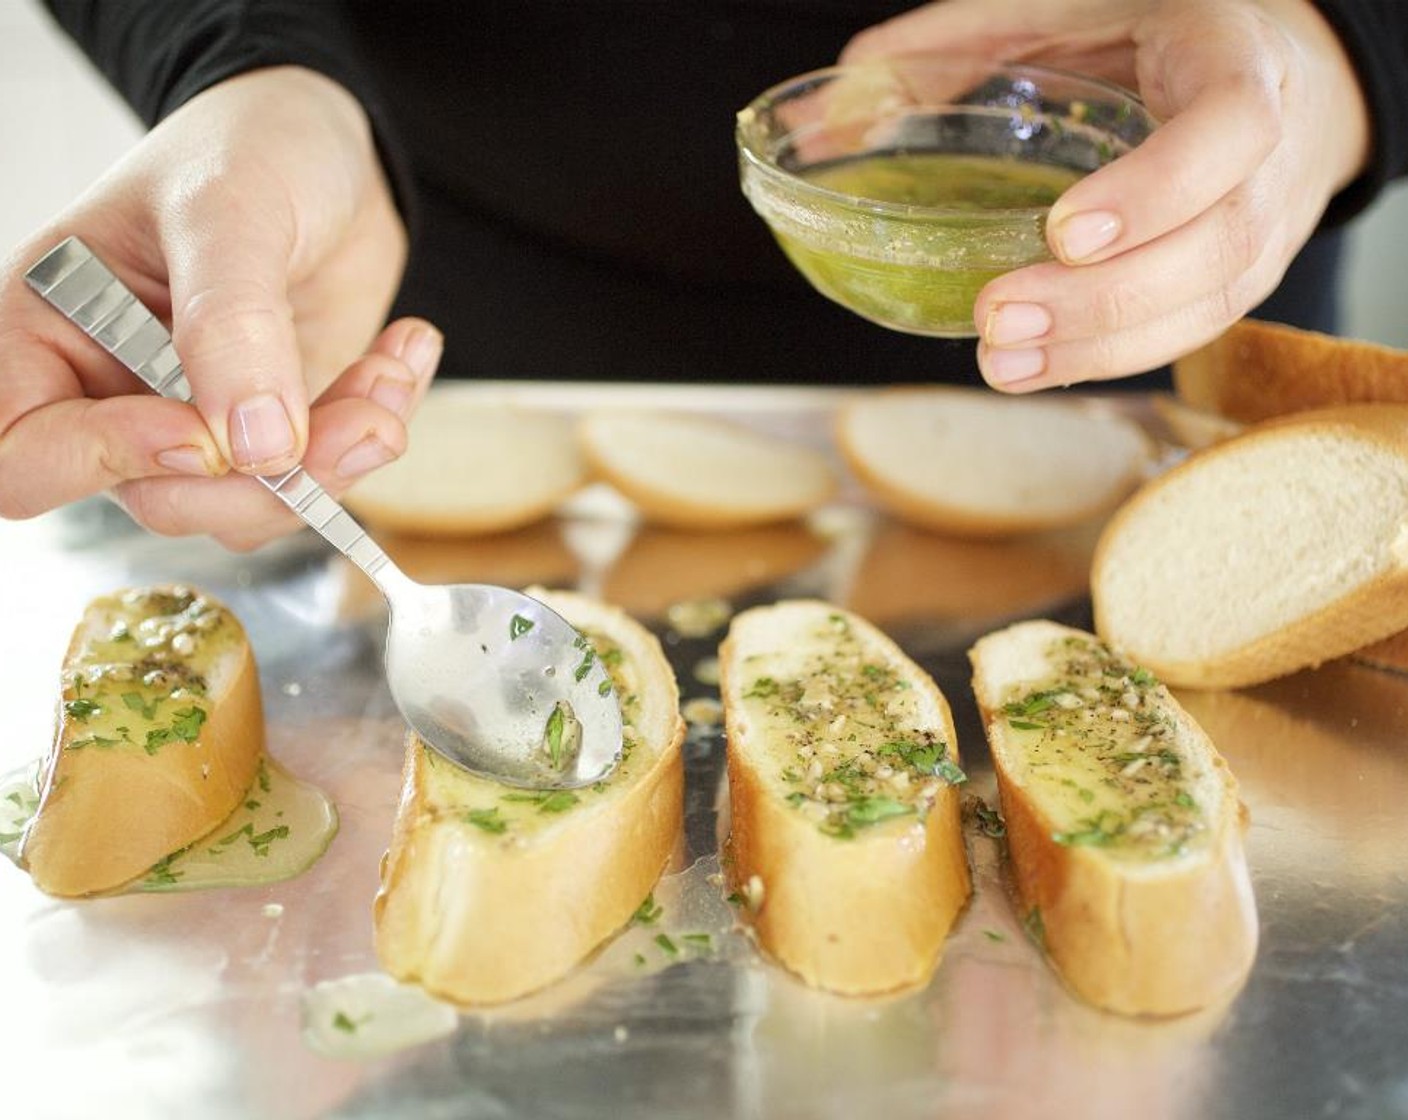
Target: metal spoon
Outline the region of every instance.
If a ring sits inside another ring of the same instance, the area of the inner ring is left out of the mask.
[[[591,784],[610,773],[620,756],[623,735],[620,707],[605,669],[585,638],[543,603],[513,590],[487,585],[425,586],[411,580],[398,569],[358,523],[299,466],[285,474],[259,478],[282,501],[365,572],[385,595],[390,613],[385,662],[391,694],[407,723],[439,754],[470,771],[509,784],[534,788],[570,788]],[[79,239],[71,237],[49,252],[25,273],[29,285],[160,395],[190,403],[193,395],[166,328]]]

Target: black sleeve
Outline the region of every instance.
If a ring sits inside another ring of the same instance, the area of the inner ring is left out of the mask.
[[[296,65],[315,70],[343,85],[361,102],[372,123],[378,149],[404,218],[415,208],[409,166],[376,86],[341,18],[341,5],[320,0],[43,0],[61,28],[70,35],[149,127],[203,90],[237,74],[267,66]]]
[[[1333,199],[1322,224],[1337,226],[1366,208],[1391,181],[1408,175],[1408,4],[1401,0],[1316,0],[1319,9],[1340,37],[1358,73],[1369,106],[1372,150],[1367,171]]]

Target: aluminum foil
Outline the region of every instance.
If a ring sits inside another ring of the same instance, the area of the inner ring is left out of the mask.
[[[499,1009],[461,1014],[427,1042],[376,1057],[330,1057],[307,1042],[304,1019],[310,990],[375,970],[370,909],[398,798],[403,732],[380,675],[385,609],[366,580],[308,534],[244,557],[209,544],[148,537],[99,499],[24,523],[0,523],[0,617],[7,634],[0,684],[0,770],[40,757],[51,735],[57,671],[71,629],[89,598],[118,587],[171,579],[194,583],[224,599],[247,625],[260,663],[271,754],[336,799],[342,826],[325,858],[296,880],[252,888],[64,902],[43,897],[20,870],[0,863],[1,1115],[8,1117],[356,1118],[387,1117],[663,1118],[1056,1117],[1198,1120],[1210,1117],[1408,1117],[1408,679],[1351,659],[1242,692],[1182,695],[1229,761],[1251,815],[1248,849],[1262,928],[1259,956],[1246,988],[1227,1006],[1171,1021],[1128,1020],[1088,1008],[1069,994],[1025,933],[1011,900],[1001,841],[968,829],[975,893],[925,990],[883,999],[844,999],[809,990],[758,953],[723,898],[717,862],[724,742],[707,718],[692,725],[687,742],[686,829],[675,864],[655,892],[663,913],[652,926],[632,926],[559,985]],[[1022,616],[1090,626],[1085,577],[1094,534],[1089,528],[1005,544],[957,543],[894,525],[851,488],[808,523],[702,536],[638,527],[613,495],[589,491],[559,518],[509,535],[460,542],[388,541],[389,551],[415,578],[577,587],[621,603],[662,636],[687,700],[716,696],[708,666],[719,636],[671,626],[671,604],[721,598],[734,610],[786,596],[822,595],[873,619],[933,673],[953,704],[970,792],[996,804],[992,773],[968,682],[967,648],[975,636]],[[569,411],[622,400],[711,410],[826,447],[833,394],[540,386],[498,390],[502,396]],[[654,938],[708,932],[710,946],[666,955]]]

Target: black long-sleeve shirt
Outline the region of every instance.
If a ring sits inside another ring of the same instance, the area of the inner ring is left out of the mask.
[[[732,114],[759,92],[784,77],[831,63],[854,32],[913,6],[911,0],[537,0],[501,4],[359,0],[45,0],[57,19],[150,125],[217,81],[259,66],[297,64],[320,70],[349,88],[367,107],[402,207],[411,216],[415,237],[396,312],[426,315],[449,336],[443,373],[452,376],[729,381],[873,382],[976,379],[971,342],[942,343],[882,330],[821,299],[791,269],[738,190]],[[1358,67],[1373,112],[1374,161],[1366,174],[1334,201],[1326,225],[1337,226],[1408,169],[1408,11],[1402,0],[1320,0]],[[1313,241],[1261,314],[1308,327],[1334,328],[1334,286],[1324,280],[1339,258],[1339,237],[1334,231]]]

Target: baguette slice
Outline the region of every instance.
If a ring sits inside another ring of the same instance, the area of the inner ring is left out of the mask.
[[[1234,780],[1211,742],[1162,685],[1088,634],[1046,621],[1027,621],[984,637],[971,649],[975,695],[986,725],[1006,827],[1010,859],[1028,927],[1040,932],[1047,953],[1070,989],[1095,1006],[1128,1015],[1168,1016],[1191,1012],[1228,998],[1242,985],[1253,963],[1259,929],[1242,840],[1246,820]]]
[[[1097,632],[1174,686],[1226,688],[1254,684],[1341,656],[1408,627],[1408,405],[1355,405],[1262,423],[1234,438],[1194,454],[1136,494],[1107,525],[1098,544],[1092,570],[1092,594]]]
[[[854,474],[893,515],[922,527],[961,536],[1001,537],[1080,523],[1110,509],[1137,485],[1154,452],[1152,442],[1134,421],[1049,398],[1003,396],[986,390],[959,388],[899,389],[862,397],[841,409],[837,429],[838,443]]]
[[[1178,397],[1189,407],[1246,425],[1290,413],[1354,403],[1379,402],[1408,403],[1408,352],[1366,342],[1345,339],[1275,323],[1246,319],[1239,321],[1212,342],[1173,363],[1173,384]]]
[[[40,778],[40,804],[22,839],[19,855],[38,888],[53,895],[75,897],[117,889],[218,826],[239,804],[255,778],[264,744],[264,726],[257,672],[248,639],[234,614],[213,599],[183,586],[165,586],[114,593],[94,600],[83,613],[65,657],[55,737]]]
[[[579,432],[586,457],[600,475],[637,506],[645,520],[679,528],[710,529],[747,526],[796,518],[818,507],[831,497],[836,487],[835,473],[824,455],[814,449],[783,441],[736,424],[708,416],[658,411],[615,411],[594,413],[583,419]]]
[[[438,757],[413,735],[409,735],[402,796],[374,907],[376,951],[387,972],[459,1004],[487,1004],[515,999],[562,977],[629,920],[652,889],[671,856],[681,832],[683,813],[682,722],[675,679],[656,638],[619,610],[570,592],[531,591],[589,637],[621,696],[627,731],[625,759],[605,782],[574,792],[530,793],[470,775]]]
[[[949,930],[971,891],[955,782],[963,781],[949,706],[932,679],[874,626],[826,602],[796,600],[748,610],[735,617],[719,655],[728,744],[731,874],[738,891],[751,905],[756,936],[764,949],[808,984],[842,994],[884,993],[923,984],[933,972]]]
[[[499,532],[528,524],[547,516],[588,481],[571,419],[548,412],[476,400],[473,395],[442,387],[432,391],[409,425],[407,450],[401,458],[364,477],[345,496],[346,507],[370,523],[401,534],[444,537]]]

